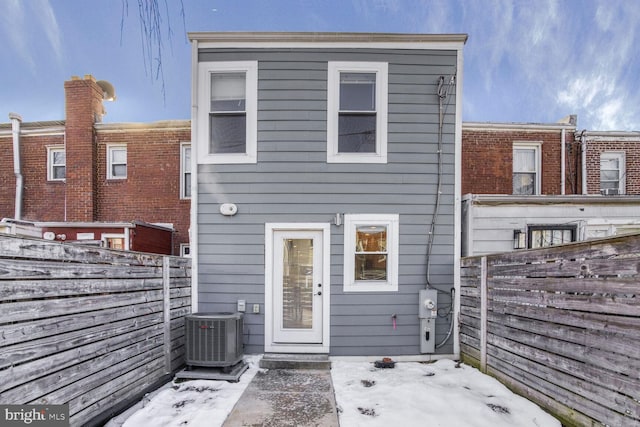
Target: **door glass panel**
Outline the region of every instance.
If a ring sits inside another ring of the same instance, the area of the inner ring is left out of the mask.
[[[282,316],[284,329],[312,329],[313,275],[313,239],[285,239],[283,241],[283,311]]]

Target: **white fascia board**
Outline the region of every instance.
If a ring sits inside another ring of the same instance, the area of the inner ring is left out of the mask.
[[[315,33],[295,32],[291,33],[281,32],[268,33],[252,32],[194,32],[187,35],[192,42],[198,42],[199,49],[214,48],[343,48],[370,48],[405,49],[461,50],[467,39],[467,34],[400,34],[378,33]]]

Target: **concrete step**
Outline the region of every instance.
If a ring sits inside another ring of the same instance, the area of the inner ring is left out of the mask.
[[[259,363],[260,368],[267,369],[306,369],[327,370],[331,369],[331,363],[327,354],[284,354],[268,353],[263,355],[263,356]]]

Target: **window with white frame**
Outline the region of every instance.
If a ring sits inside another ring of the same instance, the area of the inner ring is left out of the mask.
[[[344,219],[344,292],[398,291],[399,218],[399,214],[345,214]]]
[[[199,64],[199,78],[201,86],[199,93],[198,133],[200,144],[198,148],[199,161],[203,163],[256,163],[257,159],[257,73],[258,65],[257,61],[240,61],[236,62],[205,62]]]
[[[600,158],[600,189],[601,193],[606,195],[625,194],[625,157],[624,152],[602,152]]]
[[[180,244],[180,256],[183,257],[191,257],[190,250],[190,244],[186,244],[182,243],[184,244]]]
[[[125,179],[127,176],[127,149],[126,145],[109,145],[107,148],[107,179]]]
[[[64,146],[57,146],[53,147],[48,147],[48,181],[61,181],[65,180],[66,176],[66,155]]]
[[[128,240],[125,234],[119,234],[103,233],[101,236],[102,246],[108,248],[112,249],[125,250],[129,250],[128,244]]]
[[[520,144],[518,143],[513,145],[513,195],[535,195],[540,194],[540,144]]]
[[[328,62],[327,127],[327,161],[338,163],[387,163],[388,63],[378,62]]]
[[[188,143],[183,143],[181,146],[181,192],[180,197],[183,199],[187,199],[191,197],[191,145]]]

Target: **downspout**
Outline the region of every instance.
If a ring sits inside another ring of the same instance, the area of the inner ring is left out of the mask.
[[[565,195],[565,185],[566,175],[565,165],[566,159],[565,161],[566,155],[566,132],[564,127],[561,133],[561,195]]]
[[[588,195],[587,188],[587,168],[586,163],[587,159],[586,152],[586,139],[585,135],[586,129],[584,129],[581,133],[580,139],[581,143],[581,177],[582,195]]]
[[[22,121],[21,116],[16,113],[9,113],[9,118],[12,123],[13,149],[13,153],[14,173],[16,177],[15,208],[14,219],[18,220],[22,220],[23,191],[24,187],[23,177],[21,167],[20,144],[20,125]]]

